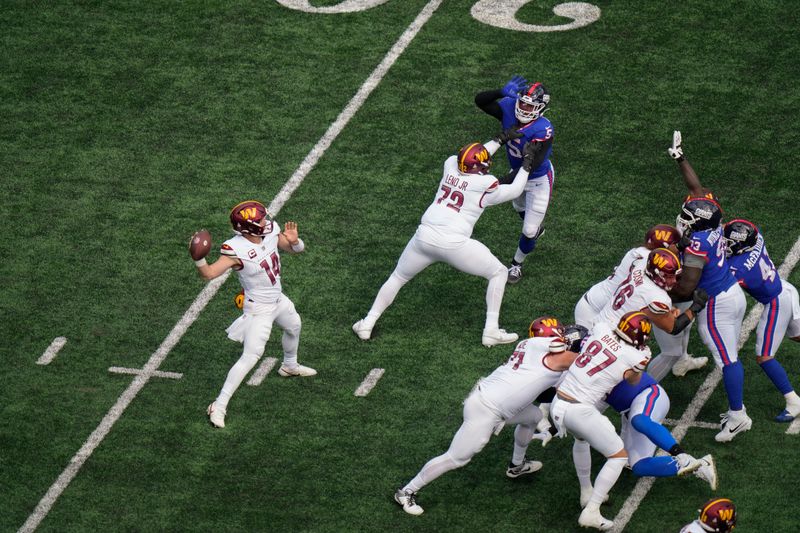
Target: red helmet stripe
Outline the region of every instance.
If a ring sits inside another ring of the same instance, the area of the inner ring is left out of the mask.
[[[533,94],[533,92],[541,85],[540,81],[535,83],[531,84],[525,94],[529,96]]]

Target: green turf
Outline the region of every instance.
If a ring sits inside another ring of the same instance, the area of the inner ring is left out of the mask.
[[[513,441],[507,429],[465,468],[442,477],[419,494],[425,515],[410,518],[391,502],[392,491],[445,448],[461,420],[461,402],[475,381],[508,356],[508,349],[480,347],[486,281],[433,265],[406,286],[378,324],[373,342],[359,342],[349,327],[365,313],[433,197],[444,159],[466,142],[488,139],[498,131],[497,122],[472,104],[476,91],[499,87],[515,73],[543,81],[551,92],[556,188],[546,221],[548,232],[528,262],[522,283],[506,290],[501,325],[522,334],[531,318],[548,312],[569,321],[576,298],[610,270],[651,224],[673,221],[684,191],[675,164],[665,155],[673,129],[682,129],[687,153],[705,184],[721,197],[727,217],[747,216],[761,225],[777,265],[800,235],[796,208],[800,87],[800,5],[783,1],[599,2],[601,19],[578,30],[539,35],[500,29],[477,22],[468,14],[474,0],[447,0],[439,8],[278,215],[278,221],[297,220],[308,252],[283,259],[284,287],[304,320],[299,358],[320,372],[310,380],[282,380],[273,372],[260,387],[242,386],[230,404],[226,430],[212,432],[204,413],[242,349],[225,338],[224,329],[238,315],[231,302],[239,284],[230,278],[160,368],[184,374],[181,380],[152,378],[42,521],[41,531],[380,531],[391,530],[510,531],[574,531],[579,508],[569,440],[530,449],[546,466],[534,479],[506,480],[504,473]],[[361,13],[326,15],[289,10],[275,2],[6,2],[0,10],[0,230],[4,260],[0,270],[0,334],[3,338],[0,402],[0,531],[16,531],[133,378],[107,372],[109,366],[143,367],[203,287],[184,249],[191,231],[206,226],[218,244],[230,234],[226,210],[244,198],[271,200],[426,3],[422,0],[393,0]],[[783,401],[754,362],[752,337],[743,350],[746,372],[745,399],[754,429],[724,446],[713,442],[714,430],[690,429],[686,449],[718,456],[722,493],[737,501],[741,531],[797,531],[792,502],[798,440],[772,421]],[[676,531],[711,494],[699,479],[658,481],[633,518],[627,531]],[[473,233],[506,263],[515,250],[520,221],[508,205],[488,209]],[[672,401],[671,418],[679,418],[705,376],[665,379]],[[560,24],[551,0],[527,4],[518,14],[528,24]],[[786,341],[779,355],[793,382],[798,383],[800,348]],[[625,471],[604,514],[615,515],[636,481]],[[352,396],[365,374],[377,366],[387,372],[366,399]],[[56,336],[67,336],[67,344],[49,367],[34,362]],[[711,422],[726,408],[724,391],[716,390],[698,419]],[[277,331],[265,355],[280,357]],[[695,335],[693,353],[707,354]],[[506,169],[505,157],[497,157],[498,174]]]

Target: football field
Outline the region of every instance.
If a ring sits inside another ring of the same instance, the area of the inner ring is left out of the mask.
[[[800,4],[780,0],[664,3],[608,0],[566,4],[550,0],[308,0],[107,2],[86,0],[39,4],[9,0],[0,9],[3,50],[0,60],[0,224],[5,258],[0,269],[0,333],[3,337],[0,404],[0,531],[576,531],[580,511],[570,438],[530,447],[527,455],[545,463],[540,473],[512,480],[504,475],[513,447],[513,429],[504,429],[468,465],[436,480],[418,495],[425,514],[409,517],[391,497],[428,459],[445,451],[461,422],[462,403],[477,379],[509,357],[513,346],[482,347],[486,281],[437,263],[407,284],[364,343],[350,329],[364,315],[436,193],[444,161],[466,143],[488,140],[500,131],[498,122],[473,104],[476,92],[502,87],[514,74],[545,83],[552,97],[547,116],[554,125],[555,188],[539,244],[525,264],[524,278],[505,292],[499,325],[524,336],[531,319],[549,313],[570,324],[575,302],[657,223],[674,223],[685,190],[678,169],[667,153],[674,129],[682,130],[685,152],[704,184],[720,198],[726,219],[745,217],[760,225],[772,258],[785,278],[799,285],[800,221],[797,208],[800,131]],[[799,469],[800,427],[772,422],[785,403],[754,359],[754,300],[749,298],[740,354],[745,368],[745,403],[754,427],[725,445],[713,440],[728,399],[711,367],[662,382],[671,399],[671,428],[689,453],[715,455],[721,483],[715,494],[698,478],[641,481],[625,469],[602,512],[629,532],[677,532],[711,496],[731,497],[738,507],[740,532],[793,532],[799,529],[792,498]],[[306,244],[305,254],[282,255],[284,289],[303,319],[298,360],[319,372],[314,378],[280,378],[280,329],[275,327],[260,365],[229,403],[225,429],[212,429],[205,412],[242,350],[224,331],[239,314],[232,301],[240,287],[235,275],[204,284],[185,249],[192,232],[207,227],[214,239],[210,260],[232,233],[227,215],[234,204],[254,197],[269,206],[279,224],[294,219]],[[509,204],[487,208],[472,234],[507,264],[516,250],[521,221]],[[800,385],[800,345],[785,339],[777,355],[795,386]],[[694,329],[690,349],[696,356],[709,355]],[[498,152],[493,173],[505,174],[508,161]],[[593,452],[595,475],[604,460]]]

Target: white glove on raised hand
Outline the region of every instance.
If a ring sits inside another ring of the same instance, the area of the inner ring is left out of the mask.
[[[681,144],[682,142],[681,132],[676,129],[673,133],[673,141],[672,145],[668,150],[668,154],[674,159],[679,161],[683,159],[684,156]]]

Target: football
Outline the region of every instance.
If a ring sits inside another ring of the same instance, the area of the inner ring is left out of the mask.
[[[212,244],[211,234],[205,229],[202,230],[195,232],[190,241],[189,250],[191,256],[193,260],[198,260],[207,256],[210,251]]]

